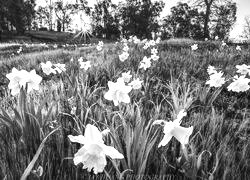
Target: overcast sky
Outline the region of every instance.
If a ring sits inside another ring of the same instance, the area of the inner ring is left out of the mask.
[[[234,38],[238,38],[238,36],[242,34],[243,29],[244,19],[246,16],[250,16],[250,0],[235,0],[233,1],[237,3],[237,20],[230,34],[230,37]],[[162,16],[168,15],[170,12],[170,8],[176,5],[177,5],[178,2],[186,2],[189,0],[163,0],[165,3],[165,7],[161,15]],[[43,5],[45,4],[45,0],[37,0],[37,5]],[[90,6],[93,6],[97,1],[98,0],[88,0]],[[112,0],[113,3],[117,3],[120,1],[125,1],[123,0]],[[74,0],[63,0],[66,1],[76,1]],[[156,0],[152,0],[154,1]]]

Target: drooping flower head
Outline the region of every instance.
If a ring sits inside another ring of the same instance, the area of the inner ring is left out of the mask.
[[[79,143],[83,145],[74,156],[73,160],[75,165],[78,165],[79,163],[83,163],[83,169],[87,169],[89,173],[93,168],[93,170],[95,174],[103,172],[104,169],[107,163],[106,160],[106,156],[108,156],[113,159],[122,159],[125,157],[120,153],[113,147],[105,145],[103,140],[102,138],[102,134],[94,125],[88,124],[86,125],[84,137],[83,135],[74,136],[70,135],[68,136],[71,142],[75,142]]]
[[[187,144],[188,144],[189,138],[193,131],[193,126],[187,128],[180,126],[181,122],[181,119],[187,114],[183,111],[182,111],[177,115],[177,119],[173,120],[175,121],[170,121],[168,122],[164,120],[158,120],[153,123],[153,125],[155,124],[159,124],[163,123],[164,125],[164,131],[163,129],[164,136],[162,140],[159,144],[158,147],[165,146],[171,140],[173,136],[180,142],[183,147]]]
[[[211,75],[217,73],[217,72],[214,66],[209,65],[207,71],[209,75]]]
[[[150,46],[155,46],[156,44],[157,43],[153,40],[150,40],[149,43]]]
[[[250,89],[249,82],[250,84],[250,79],[246,78],[244,75],[239,77],[240,76],[235,75],[237,76],[234,76],[234,81],[229,85],[227,89],[230,91],[239,92],[244,92]]]
[[[28,93],[32,91],[33,90],[37,90],[38,92],[39,88],[39,85],[42,80],[42,77],[38,75],[37,75],[35,70],[30,71],[28,74],[27,72],[27,77],[25,77],[27,86],[28,86],[27,91]]]
[[[157,61],[159,58],[160,57],[156,54],[152,54],[150,58],[154,61]]]
[[[81,61],[80,64],[80,69],[82,69],[86,70],[90,68],[91,66],[90,61],[86,61],[86,62]]]
[[[194,51],[198,49],[198,44],[193,44],[191,47],[192,50]]]
[[[157,54],[158,52],[159,51],[155,48],[152,48],[151,50],[151,54]]]
[[[23,87],[25,85],[25,81],[23,79],[24,76],[26,76],[27,71],[23,70],[19,71],[15,68],[13,68],[11,73],[10,73],[5,76],[9,79],[10,83],[9,81],[8,87],[11,91],[11,94],[14,96],[18,94],[19,94],[21,87]]]
[[[143,68],[145,70],[150,67],[151,67],[151,58],[147,58],[145,55],[143,59],[140,63],[140,64],[139,68]]]
[[[47,63],[43,63],[42,61],[41,66],[41,67],[43,71],[46,75],[50,75],[51,73],[56,74],[56,71],[52,68],[53,64],[49,61],[45,62]]]
[[[128,52],[129,48],[127,43],[124,43],[123,51],[126,52]]]
[[[122,77],[125,83],[128,83],[130,80],[132,76],[130,73],[130,71],[127,72],[123,73],[122,72]]]
[[[236,47],[236,50],[241,51],[241,48],[238,44]]]
[[[227,45],[223,40],[222,42],[222,47],[228,46]]]
[[[249,74],[250,76],[250,65],[243,64],[241,65],[236,65],[237,70],[238,68],[237,73],[239,73],[242,75],[246,75]]]
[[[132,87],[130,86],[126,86],[124,82],[123,78],[119,78],[116,83],[115,83],[111,81],[108,82],[109,91],[105,93],[104,98],[108,100],[113,101],[115,106],[116,106],[121,102],[128,103],[130,102],[130,98],[128,94],[132,89]]]
[[[140,89],[142,85],[142,82],[144,81],[140,81],[138,77],[137,79],[136,79],[129,83],[130,87],[131,85],[133,89]]]
[[[21,70],[19,71],[15,68],[13,68],[11,73],[7,74],[6,76],[10,81],[8,87],[11,91],[11,94],[14,96],[18,94],[19,94],[20,90],[22,87],[25,88],[27,84],[28,86],[28,90],[27,88],[28,93],[34,89],[35,90],[39,90],[39,85],[42,80],[42,77],[36,74],[35,70],[30,71],[32,72],[28,72],[25,70]]]
[[[140,39],[138,39],[135,35],[133,38],[133,42],[136,44],[140,43]]]
[[[161,40],[161,38],[159,36],[155,41],[156,44],[159,44]]]
[[[146,41],[145,45],[143,47],[144,51],[145,50],[149,48],[151,44],[150,43]]]
[[[226,82],[224,77],[223,76],[222,78],[223,74],[222,72],[218,72],[214,73],[210,75],[210,79],[205,83],[211,86],[209,87],[220,87]]]
[[[121,61],[123,62],[128,59],[129,55],[129,53],[124,51],[123,53],[119,55],[120,62]]]
[[[101,51],[103,49],[103,45],[104,45],[103,41],[99,41],[97,47],[95,48],[99,51]]]

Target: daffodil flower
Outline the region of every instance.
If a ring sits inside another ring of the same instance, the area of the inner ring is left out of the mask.
[[[236,47],[236,50],[241,51],[241,48],[238,44]]]
[[[244,77],[246,76],[239,76],[241,77],[235,76],[234,77],[234,81],[229,85],[227,89],[230,91],[239,92],[244,92],[250,89],[249,82],[250,84],[250,79],[246,78]]]
[[[161,39],[162,38],[158,37],[155,42],[157,44],[159,44],[161,40]]]
[[[97,48],[98,51],[101,51],[103,48],[104,43],[101,41],[99,41],[99,42],[96,48]]]
[[[152,54],[150,58],[154,61],[157,61],[159,58],[160,57],[156,54]]]
[[[70,135],[68,136],[71,142],[75,142],[79,143],[83,145],[74,156],[73,160],[75,165],[77,165],[81,163],[83,163],[83,169],[87,169],[89,173],[93,168],[93,170],[95,174],[103,172],[104,169],[107,164],[106,157],[107,156],[108,156],[113,159],[122,159],[125,157],[120,153],[113,147],[105,145],[103,140],[102,138],[102,134],[94,125],[88,124],[87,123],[84,136],[81,135],[75,136]]]
[[[124,51],[123,53],[119,55],[120,62],[121,61],[123,62],[128,59],[129,55],[129,53]]]
[[[140,64],[139,68],[143,68],[145,70],[151,66],[151,58],[147,58],[145,55],[143,59],[140,63]]]
[[[189,138],[193,131],[193,126],[187,128],[180,126],[181,122],[181,119],[187,114],[183,111],[182,111],[177,115],[177,119],[173,120],[175,121],[170,121],[168,122],[164,120],[157,120],[152,124],[163,124],[164,126],[164,132],[163,130],[164,136],[161,142],[159,143],[158,148],[162,146],[164,146],[169,143],[173,136],[174,137],[181,143],[183,147],[187,144],[188,144]]]
[[[23,87],[25,88],[27,83],[28,87],[27,91],[28,93],[34,89],[37,90],[39,90],[39,85],[42,80],[42,77],[36,74],[35,70],[33,70],[30,72],[24,71],[26,70],[21,70],[19,71],[15,68],[13,68],[11,73],[7,74],[6,76],[10,81],[8,87],[11,91],[11,94],[14,96],[18,94],[19,94],[21,88]]]
[[[111,81],[108,82],[109,91],[105,93],[104,98],[108,100],[113,101],[115,106],[116,106],[121,102],[128,103],[130,102],[130,98],[128,94],[132,89],[132,87],[130,86],[126,86],[123,79],[121,78],[119,78],[116,83],[115,83]]]
[[[37,90],[38,92],[39,88],[39,85],[42,80],[42,77],[38,75],[37,75],[35,70],[30,71],[27,75],[26,80],[26,82],[28,87],[27,90],[28,93],[32,91],[33,90]]]
[[[122,77],[125,83],[128,83],[130,80],[132,76],[130,73],[130,71],[129,71],[125,73],[122,73]]]
[[[214,66],[209,65],[207,71],[209,75],[211,75],[217,73],[217,72]]]
[[[152,48],[151,50],[151,54],[157,54],[158,52],[159,51],[155,48]]]
[[[250,76],[250,65],[243,64],[241,65],[236,65],[237,70],[238,68],[237,73],[239,73],[242,75],[246,75],[249,74]]]
[[[129,48],[127,44],[128,43],[124,43],[123,51],[126,52],[128,52]]]
[[[81,56],[78,60],[79,63],[83,62],[83,58]]]
[[[130,87],[131,85],[133,89],[140,89],[142,85],[141,85],[143,81],[140,81],[138,77],[137,79],[136,79],[129,83]]]
[[[13,68],[11,73],[7,74],[6,76],[9,80],[10,81],[8,85],[8,87],[11,91],[11,94],[14,96],[18,94],[19,94],[20,90],[24,85],[25,87],[26,81],[25,82],[23,78],[27,72],[28,71],[23,70],[19,71],[15,68]]]
[[[192,50],[194,51],[198,49],[198,44],[193,44],[191,47]]]
[[[150,43],[148,42],[147,41],[143,47],[144,50],[145,48],[145,50],[149,48],[150,47]]]
[[[140,39],[138,39],[135,35],[133,38],[133,42],[136,44],[140,43]]]
[[[91,67],[90,62],[91,61],[87,61],[85,62],[80,62],[80,69],[82,69],[86,70],[90,68]]]
[[[155,46],[156,44],[157,43],[153,40],[150,40],[149,43],[150,46]]]
[[[210,75],[210,79],[205,83],[211,86],[209,87],[221,87],[225,82],[225,78],[221,76],[223,76],[223,73],[221,72],[217,72],[215,73]]]
[[[49,61],[45,62],[47,63],[43,63],[42,61],[41,66],[41,67],[43,71],[46,75],[50,75],[51,73],[56,74],[56,72],[52,67],[53,64]]]
[[[228,45],[223,41],[222,40],[222,45],[223,47]]]

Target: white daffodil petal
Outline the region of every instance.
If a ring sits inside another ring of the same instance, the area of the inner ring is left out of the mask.
[[[108,81],[108,85],[109,89],[113,89],[115,87],[115,83],[111,81]]]
[[[83,157],[85,156],[86,158],[86,154],[87,150],[86,151],[85,147],[82,147],[82,148],[78,150],[78,151],[74,156],[73,160],[75,165],[79,165],[78,164],[83,162]]]
[[[86,147],[87,151],[82,157],[83,169],[84,169],[88,168],[86,169],[90,172],[93,168],[95,174],[100,173],[98,172],[103,172],[104,168],[106,165],[107,164],[105,154],[103,150],[102,144],[91,144]]]
[[[165,124],[165,120],[157,120],[153,122],[152,125],[158,125]]]
[[[102,145],[104,153],[108,156],[113,159],[123,159],[124,157],[119,151],[118,153],[118,149],[117,151],[114,147],[110,146],[107,146],[103,144],[103,147]]]
[[[119,104],[120,103],[116,100],[113,100],[115,106],[118,106]]]
[[[129,98],[128,94],[122,94],[122,102],[126,103],[130,103],[130,96]]]
[[[104,94],[104,98],[111,101],[113,98],[113,93],[110,91],[109,91]]]
[[[188,144],[189,138],[193,131],[193,126],[192,126],[188,128],[183,127],[179,126],[177,126],[173,129],[172,134],[182,145]]]
[[[161,142],[159,143],[158,148],[162,146],[166,146],[164,145],[169,144],[167,143],[171,140],[172,136],[170,133],[166,133],[168,134],[164,134],[164,136]]]
[[[86,142],[86,140],[84,136],[82,135],[75,136],[69,135],[68,134],[68,138],[69,138],[71,142],[76,142],[81,144],[85,144]]]
[[[85,132],[84,137],[89,141],[94,143],[95,142],[100,143],[104,143],[102,139],[102,135],[101,133],[96,126],[89,124],[88,123],[85,129]]]
[[[129,93],[132,89],[132,87],[130,86],[124,86],[123,91],[125,93]]]
[[[180,122],[184,116],[185,117],[187,114],[187,112],[185,112],[185,109],[183,109],[178,113],[177,118],[178,121]]]

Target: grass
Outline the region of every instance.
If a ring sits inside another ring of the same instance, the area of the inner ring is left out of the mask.
[[[249,48],[237,52],[234,47],[223,48],[218,45],[212,45],[210,50],[206,44],[200,43],[198,51],[191,51],[189,45],[172,45],[162,42],[158,47],[160,58],[148,71],[139,70],[138,66],[144,55],[150,55],[150,50],[143,50],[141,46],[130,44],[129,59],[124,62],[119,61],[118,56],[123,48],[122,44],[106,44],[103,51],[99,52],[94,47],[78,48],[74,50],[61,49],[38,52],[33,52],[1,60],[2,90],[0,121],[0,179],[20,179],[25,170],[31,162],[33,167],[29,169],[28,179],[61,179],[110,179],[147,179],[147,177],[173,177],[177,179],[249,179],[250,161],[249,121],[250,115],[250,92],[241,93],[227,92],[226,85],[218,89],[208,87],[205,83],[208,78],[206,70],[209,64],[221,69],[229,79],[236,73],[235,65],[242,64],[249,64],[250,54]],[[123,160],[109,160],[104,173],[95,175],[82,169],[82,165],[74,166],[72,159],[74,154],[80,148],[79,144],[71,143],[66,136],[84,134],[85,126],[89,123],[93,124],[101,130],[109,128],[111,132],[105,139],[105,143],[114,147],[125,156]],[[165,147],[157,148],[162,138],[162,127],[152,125],[153,121],[160,119],[173,120],[182,108],[187,109],[187,116],[183,119],[182,126],[186,127],[194,126],[194,130],[186,149],[182,149],[178,141],[173,138]],[[13,67],[29,70],[36,69],[37,73],[43,77],[43,81],[40,91],[27,95],[24,90],[18,97],[11,97],[7,87],[8,81],[5,76]],[[130,93],[131,103],[114,106],[112,102],[106,100],[103,96],[108,89],[108,81],[114,81],[129,69],[131,74],[143,80],[143,87],[139,90],[134,90]],[[48,61],[66,63],[67,71],[61,75],[51,76],[46,76],[42,71],[38,63]],[[91,61],[92,66],[88,71],[80,70],[77,60],[80,56]],[[39,166],[43,166],[43,174],[39,177],[35,171]],[[57,128],[59,129],[44,141],[47,135]],[[75,113],[70,112],[76,106]],[[42,142],[43,148],[38,148]],[[33,157],[38,158],[34,163]],[[74,61],[69,60],[73,57]]]

